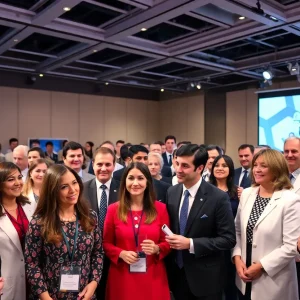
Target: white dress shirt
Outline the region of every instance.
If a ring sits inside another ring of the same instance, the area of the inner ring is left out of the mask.
[[[21,172],[21,173],[23,177],[22,178],[22,179],[24,183],[27,177],[28,172],[28,168],[27,168],[22,171]]]
[[[98,210],[100,208],[100,204],[102,192],[103,190],[99,187],[101,187],[102,183],[98,181],[97,177],[96,179],[97,193],[98,206]],[[109,199],[109,195],[110,187],[112,179],[111,179],[104,184],[107,188],[105,190],[107,197],[107,205],[108,207]]]
[[[202,174],[202,178],[207,182],[209,182],[210,173],[208,169],[204,170]]]
[[[179,220],[180,218],[180,214],[184,199],[184,196],[185,190],[188,190],[190,195],[189,198],[188,215],[189,215],[191,208],[195,199],[196,194],[202,182],[202,177],[200,177],[199,181],[193,186],[192,187],[188,189],[183,185],[183,191],[179,208]],[[189,249],[190,253],[194,254],[194,246],[193,239],[190,238],[190,247]]]

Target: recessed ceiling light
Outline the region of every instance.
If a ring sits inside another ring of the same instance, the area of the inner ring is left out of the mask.
[[[109,85],[108,81],[107,83],[106,81],[105,85]]]
[[[18,42],[18,39],[14,39],[14,42]]]
[[[141,31],[147,31],[147,28],[142,28]]]
[[[202,87],[200,83],[199,82],[196,86],[196,88],[200,90]]]
[[[246,18],[244,16],[240,16],[239,18],[240,20],[244,20]]]
[[[276,17],[272,16],[269,16],[271,17],[269,18],[275,21],[279,21],[278,20]]]
[[[290,70],[294,72],[298,70],[294,67]]]
[[[95,53],[99,50],[94,49],[93,52]]]
[[[45,76],[41,73],[41,74],[38,75],[41,77]]]
[[[63,10],[67,12],[71,10],[71,8],[69,7],[64,7]]]
[[[165,89],[161,88],[161,92],[164,92],[164,90]]]

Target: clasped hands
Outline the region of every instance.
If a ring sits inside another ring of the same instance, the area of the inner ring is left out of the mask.
[[[154,241],[146,239],[140,244],[141,248],[141,250],[147,255],[159,254],[159,246],[154,243]],[[130,251],[122,250],[119,256],[122,260],[128,264],[132,264],[137,262],[139,259],[138,255],[137,253],[133,251]]]
[[[245,283],[250,282],[251,282],[254,280],[259,278],[263,273],[262,264],[259,262],[254,262],[251,266],[247,268],[245,264],[240,257],[235,257],[235,260],[236,270],[239,276]]]

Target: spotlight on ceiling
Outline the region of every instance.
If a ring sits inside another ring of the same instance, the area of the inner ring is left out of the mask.
[[[265,80],[272,80],[273,76],[273,74],[271,70],[269,69],[268,69],[264,71],[263,72],[262,74]]]
[[[147,31],[147,28],[141,28],[141,31]]]
[[[245,18],[245,16],[241,16],[240,15],[239,20],[244,20]]]
[[[195,83],[191,82],[190,85],[191,88],[194,88],[195,87]]]
[[[70,11],[72,9],[69,7],[65,7],[62,9],[66,12]]]
[[[40,72],[39,77],[43,77],[45,76],[41,73]]]
[[[109,82],[105,82],[105,85],[109,85]]]
[[[298,62],[294,64],[290,63],[289,62],[287,67],[291,75],[298,75],[300,74],[300,70]]]
[[[164,88],[160,88],[162,89],[159,91],[164,92]]]
[[[201,83],[197,83],[196,88],[199,90],[202,88]]]

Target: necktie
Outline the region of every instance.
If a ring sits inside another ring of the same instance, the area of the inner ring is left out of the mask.
[[[172,164],[172,155],[169,155],[169,166],[173,165]]]
[[[180,231],[180,235],[184,235],[185,230],[188,217],[189,198],[190,194],[188,190],[185,190],[184,194],[184,198],[180,213],[179,222]],[[180,269],[183,267],[183,261],[182,254],[182,250],[178,250],[177,253],[177,264]]]
[[[100,187],[102,190],[101,198],[100,202],[99,213],[99,226],[101,230],[101,233],[103,233],[104,221],[106,216],[107,208],[107,198],[106,191],[105,191],[107,187],[105,186],[107,185],[101,185]]]
[[[240,187],[245,188],[249,187],[247,185],[247,183],[248,171],[246,170],[242,171],[244,172],[244,174],[240,184]]]
[[[293,182],[294,177],[292,173],[289,174],[289,178],[291,182],[292,184]]]

